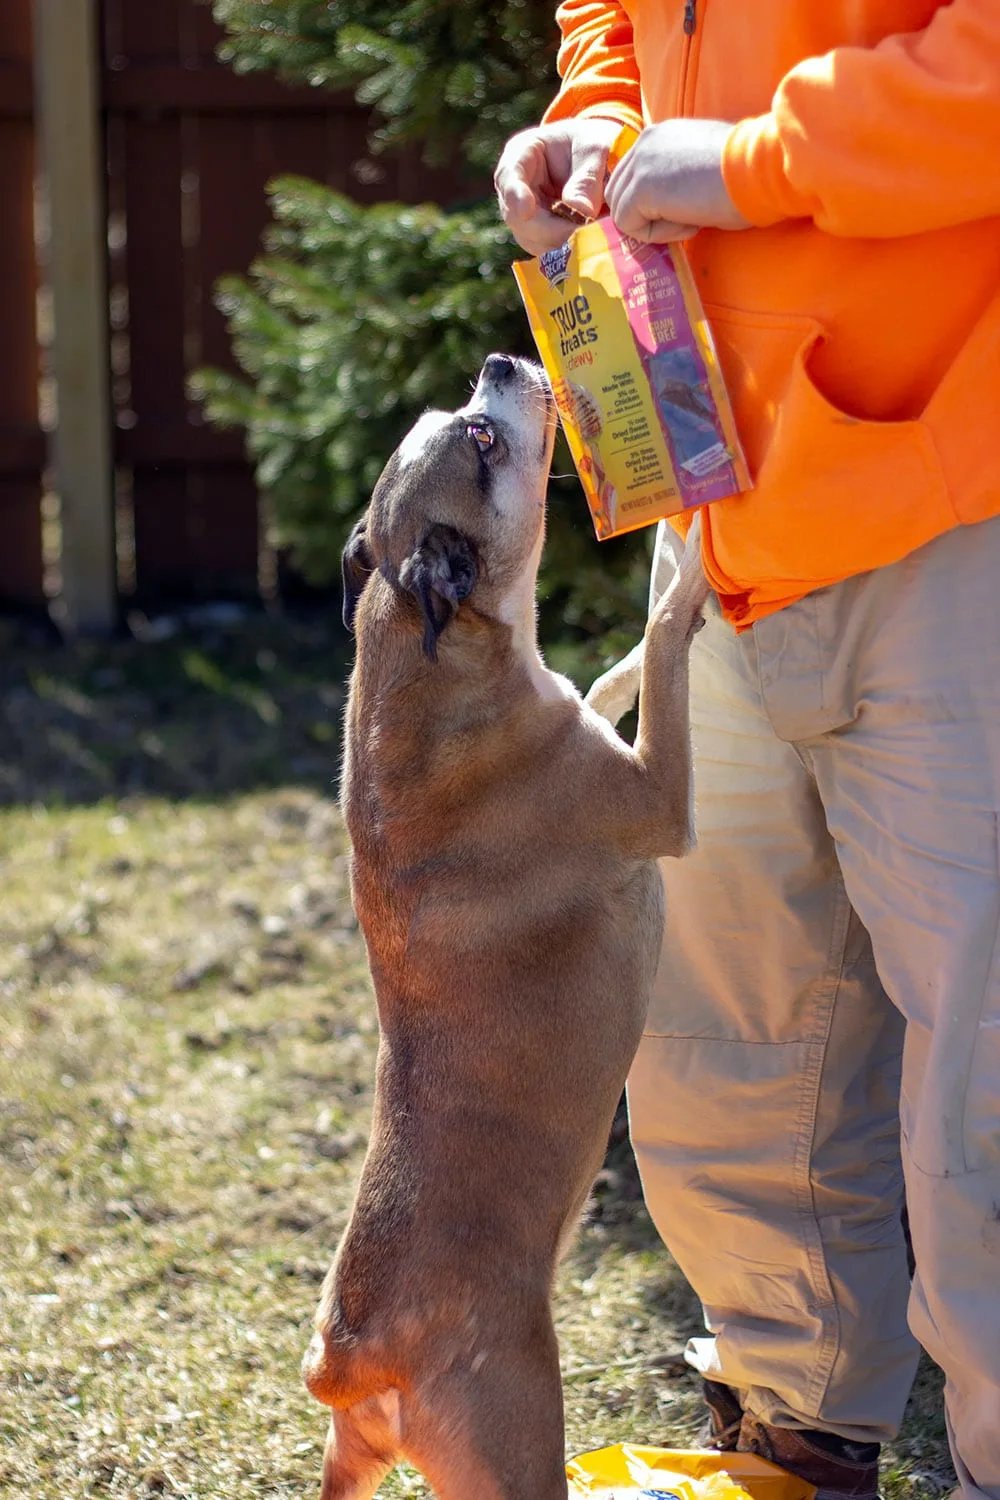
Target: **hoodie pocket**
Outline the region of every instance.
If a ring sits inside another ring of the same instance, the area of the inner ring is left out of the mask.
[[[975,524],[1000,512],[1000,291],[985,308],[922,415],[935,444],[958,520],[965,524]]]
[[[714,507],[725,512],[711,529],[717,560],[732,579],[747,588],[770,578],[810,588],[896,561],[957,523],[931,434],[923,420],[877,422],[858,418],[838,408],[820,391],[810,373],[808,360],[825,335],[817,322],[805,319],[786,320],[710,306],[707,310],[755,487],[753,491]]]

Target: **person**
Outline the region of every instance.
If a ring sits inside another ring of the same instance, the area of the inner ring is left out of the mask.
[[[718,603],[691,654],[698,850],[665,866],[667,920],[662,962],[628,1092],[634,1142],[653,1219],[703,1304],[708,1335],[691,1341],[719,1446],[759,1452],[817,1484],[821,1499],[876,1496],[878,1447],[898,1431],[921,1343],[944,1370],[948,1432],[962,1500],[1000,1500],[1000,4],[986,0],[569,0],[559,8],[561,87],[543,122],[507,143],[494,179],[503,216],[522,248],[535,255],[564,241],[570,226],[548,210],[557,197],[589,215],[607,208],[621,231],[642,240],[683,239],[718,347],[755,488],[705,509],[701,554]],[[660,527],[652,591],[664,589],[684,545],[684,523]],[[605,182],[608,151],[623,124],[642,133]],[[911,1288],[900,1221],[904,1173],[916,1268]]]

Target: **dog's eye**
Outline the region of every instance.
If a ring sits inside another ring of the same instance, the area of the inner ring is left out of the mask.
[[[477,445],[481,452],[486,452],[492,448],[496,439],[491,428],[485,424],[473,422],[468,425],[467,430],[468,434]]]

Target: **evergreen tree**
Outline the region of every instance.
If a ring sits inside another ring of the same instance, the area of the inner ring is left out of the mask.
[[[442,162],[457,153],[476,166],[490,171],[507,136],[538,119],[555,89],[556,35],[553,0],[500,0],[490,5],[450,0],[410,0],[409,4],[371,3],[367,0],[214,0],[213,13],[228,33],[220,55],[239,71],[269,69],[290,80],[343,90],[354,89],[359,103],[375,108],[379,119],[371,140],[375,151],[417,141],[428,161]]]
[[[200,371],[191,383],[213,422],[244,427],[260,485],[269,497],[275,538],[316,583],[334,579],[345,534],[364,505],[389,453],[423,408],[460,405],[487,352],[534,353],[510,266],[518,251],[488,200],[450,213],[432,205],[362,207],[316,182],[283,177],[270,187],[274,221],[248,277],[228,276],[218,290],[246,381],[217,371]],[[554,89],[555,31],[551,0],[509,0],[491,7],[422,0],[398,6],[341,0],[215,0],[214,13],[228,30],[222,53],[238,69],[267,68],[317,86],[355,89],[358,101],[374,109],[372,151],[418,142],[428,160],[462,159],[473,172],[492,165],[508,134],[537,119]],[[576,480],[553,480],[546,551],[541,582],[543,636],[550,659],[583,680],[595,675],[604,657],[629,647],[641,631],[648,549],[639,537],[597,545]],[[573,467],[560,443],[555,469],[564,473]]]

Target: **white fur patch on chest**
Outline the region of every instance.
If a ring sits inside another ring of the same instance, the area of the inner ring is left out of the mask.
[[[534,660],[529,664],[532,682],[539,696],[543,701],[550,702],[568,699],[579,699],[579,694],[570,680],[546,667],[536,651]]]
[[[423,454],[431,438],[451,422],[454,414],[441,411],[432,410],[424,413],[404,438],[396,451],[398,469],[405,469]]]

